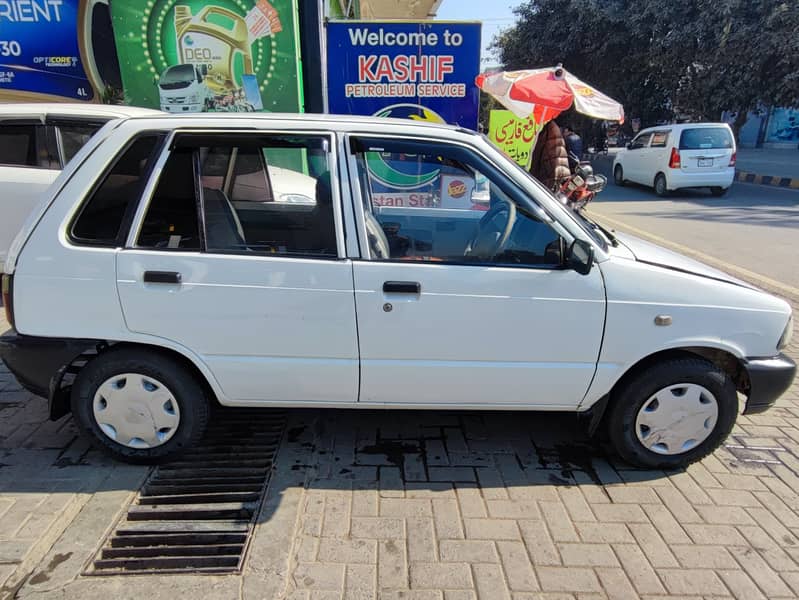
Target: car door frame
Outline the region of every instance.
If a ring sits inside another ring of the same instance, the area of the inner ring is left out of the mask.
[[[669,162],[671,143],[673,131],[672,127],[668,126],[661,128],[656,128],[652,129],[652,135],[650,139],[648,147],[649,151],[647,158],[653,169],[651,172],[651,180],[648,185],[653,185],[656,174],[660,172],[666,173],[669,167]],[[655,134],[666,133],[666,138],[663,146],[653,146]]]
[[[343,135],[350,178],[349,183],[361,254],[353,263],[356,304],[356,316],[360,311],[357,300],[358,294],[358,279],[356,275],[358,262],[370,264],[399,264],[393,261],[372,260],[364,212],[366,208],[358,175],[357,153],[353,147],[354,138],[375,140],[377,145],[389,139],[395,139],[402,142],[414,141],[462,147],[495,167],[500,174],[521,193],[527,207],[534,215],[539,216],[561,237],[566,248],[578,237],[539,203],[532,194],[508,172],[500,167],[478,147],[453,139],[440,136],[377,135],[373,132],[350,131]],[[468,403],[462,405],[469,408],[533,410],[575,410],[581,404],[589,390],[599,364],[604,334],[606,302],[600,267],[597,263],[594,275],[598,276],[598,285],[602,288],[601,299],[602,307],[601,326],[595,355],[592,359],[593,373],[581,395],[574,398],[574,402],[562,404],[556,403],[547,404],[537,403]],[[368,363],[369,358],[364,356],[362,333],[363,326],[359,324],[359,346],[361,350],[361,393],[358,403],[363,406],[392,406],[408,408],[427,408],[460,406],[456,404],[433,404],[429,402],[389,403],[372,401],[364,398],[365,386],[369,386]],[[469,265],[444,262],[432,264],[432,268],[446,268],[450,266],[481,269],[481,265]],[[553,268],[520,267],[513,268],[552,272]],[[422,268],[431,264],[410,261],[407,265]],[[384,306],[384,311],[391,312],[391,307]],[[560,270],[568,271],[569,267],[564,265]]]
[[[183,134],[216,135],[224,136],[225,132],[235,136],[248,135],[253,137],[275,135],[293,135],[324,136],[330,140],[329,156],[331,176],[335,162],[337,179],[331,182],[331,187],[340,191],[334,192],[333,204],[337,251],[336,259],[324,259],[350,263],[349,280],[351,285],[351,256],[345,244],[345,223],[348,219],[345,206],[350,203],[348,179],[342,179],[339,136],[333,128],[275,128],[271,126],[267,128],[249,129],[203,127],[173,128],[164,139],[158,155],[154,161],[127,230],[124,246],[115,250],[117,257],[132,252],[144,252],[150,255],[184,254],[198,256],[236,256],[236,253],[210,252],[205,248],[204,233],[201,233],[201,248],[196,251],[146,248],[138,246],[137,241],[146,215],[153,200],[164,168],[171,154],[176,136]],[[354,318],[352,323],[355,337],[355,364],[354,392],[351,401],[308,401],[238,400],[229,396],[215,370],[196,349],[170,338],[157,337],[150,333],[136,331],[128,326],[125,319],[131,338],[140,341],[167,345],[187,355],[193,356],[195,362],[200,362],[202,370],[213,382],[214,391],[220,403],[227,406],[296,406],[303,405],[333,407],[350,407],[357,403],[359,386],[359,356],[357,352],[357,326]],[[120,309],[124,316],[124,304],[119,286],[119,274],[117,274],[117,284]],[[257,257],[268,262],[272,257],[260,253]],[[288,257],[278,257],[283,259],[296,260]],[[355,311],[353,298],[353,318]]]

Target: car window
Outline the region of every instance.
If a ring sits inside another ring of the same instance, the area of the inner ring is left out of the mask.
[[[364,205],[365,224],[371,260],[443,262],[488,265],[558,267],[562,261],[562,240],[551,227],[528,212],[513,195],[521,193],[512,183],[480,158],[461,147],[435,143],[375,140],[363,140],[355,143],[359,179]]]
[[[47,130],[44,125],[28,124],[15,124],[3,123],[0,127],[0,165],[36,167],[51,169],[59,169],[60,165],[57,157],[53,153],[52,149],[47,143]]]
[[[726,127],[703,127],[701,128],[691,128],[683,130],[680,139],[680,150],[686,150],[715,149],[731,149],[733,145],[731,133]]]
[[[61,142],[61,147],[64,164],[68,163],[74,156],[103,125],[99,123],[95,124],[83,123],[62,123],[57,125]]]
[[[647,146],[652,136],[652,133],[642,133],[633,140],[631,144],[631,149],[639,149]]]
[[[652,139],[650,147],[655,148],[663,148],[667,146],[670,131],[657,131],[652,134]]]
[[[192,149],[180,148],[171,153],[163,168],[146,213],[138,238],[138,246],[162,249],[200,250],[201,246],[199,232],[197,202]]]
[[[134,209],[141,195],[147,175],[165,134],[159,133],[141,135],[122,153],[84,204],[72,227],[71,234],[73,241],[87,244],[109,246],[116,245],[124,233],[122,229],[123,219]]]
[[[329,160],[329,139],[321,136],[240,136],[232,142],[227,136],[187,135],[178,139],[176,148],[169,156],[144,219],[137,243],[142,247],[193,250],[204,248],[208,252],[266,253],[276,255],[332,258],[337,256],[337,250]],[[199,231],[203,233],[205,244],[201,243]],[[203,227],[197,222],[201,213]]]

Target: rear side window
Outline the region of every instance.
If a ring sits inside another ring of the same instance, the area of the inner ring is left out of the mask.
[[[123,221],[134,210],[146,181],[148,173],[164,135],[160,133],[141,135],[125,150],[83,206],[71,230],[73,240],[79,243],[104,246],[113,246],[117,244],[120,237]]]
[[[686,150],[719,149],[731,149],[733,145],[733,141],[730,131],[723,127],[705,127],[701,128],[693,128],[683,130],[680,140],[680,150]]]
[[[60,168],[57,159],[50,150],[46,141],[46,129],[43,125],[27,124],[9,125],[0,125],[0,165],[36,167],[56,169]]]
[[[652,140],[650,147],[655,148],[662,148],[666,147],[670,131],[657,131],[653,133]]]

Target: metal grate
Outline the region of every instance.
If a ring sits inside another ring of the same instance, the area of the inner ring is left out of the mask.
[[[264,496],[272,469],[273,460],[285,427],[285,413],[270,410],[228,409],[214,412],[204,441],[196,448],[188,450],[177,459],[156,468],[105,542],[85,574],[94,575],[189,572],[222,573],[236,572],[241,569],[250,536]]]

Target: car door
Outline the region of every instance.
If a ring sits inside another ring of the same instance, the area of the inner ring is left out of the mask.
[[[649,144],[652,134],[651,132],[641,132],[630,144],[625,154],[624,168],[625,178],[637,183],[648,185],[652,184],[653,178],[650,180],[647,175],[648,167],[647,161],[649,150]]]
[[[152,195],[149,203],[140,207],[125,249],[118,253],[118,290],[128,328],[134,332],[171,340],[199,356],[213,372],[229,403],[244,404],[270,402],[356,402],[358,391],[358,357],[351,262],[344,258],[335,151],[332,134],[324,133],[210,133],[177,134],[145,196]],[[280,176],[284,196],[275,194],[276,179],[267,172],[272,167],[293,173],[293,177]],[[302,194],[304,202],[291,202]]]
[[[667,129],[660,129],[653,131],[648,151],[647,164],[647,173],[650,185],[654,183],[654,179],[657,173],[664,172],[669,168],[670,152],[671,145],[670,144],[671,130]]]
[[[598,267],[585,276],[563,266],[565,240],[518,186],[480,154],[461,145],[435,140],[406,140],[363,136],[350,139],[353,151],[350,160],[357,214],[362,221],[360,235],[363,257],[353,264],[361,362],[361,402],[402,405],[521,406],[571,410],[580,403],[594,374],[602,337],[605,308],[603,285]],[[487,194],[488,206],[481,204]]]
[[[731,130],[727,125],[720,124],[716,126],[685,127],[681,132],[679,143],[679,150],[681,161],[681,171],[685,174],[696,177],[705,174],[712,176],[722,173],[733,166],[732,159],[735,149],[735,142]]]

